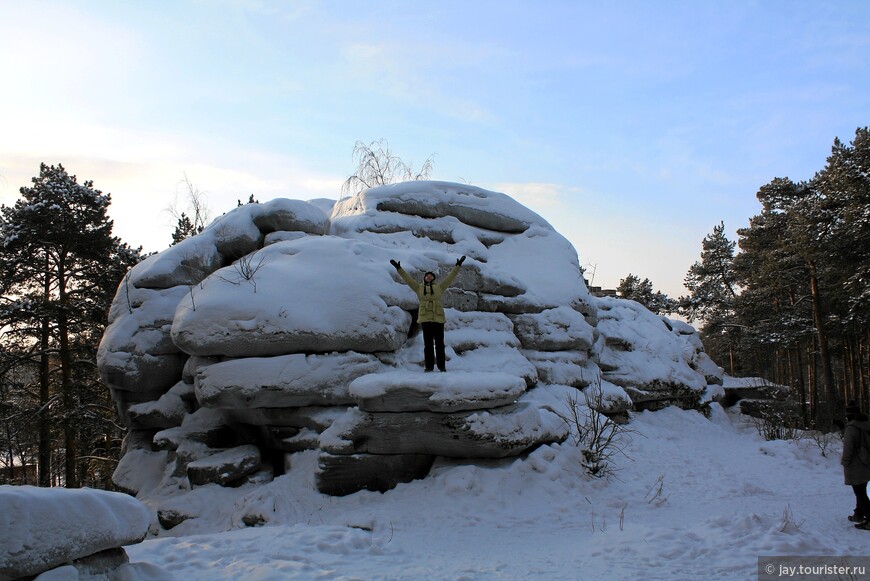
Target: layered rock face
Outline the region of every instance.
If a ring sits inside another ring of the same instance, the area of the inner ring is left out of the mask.
[[[318,489],[334,495],[364,489],[385,490],[403,481],[424,476],[436,457],[499,458],[514,456],[539,445],[564,439],[569,432],[546,392],[552,385],[594,392],[596,405],[610,415],[666,403],[695,406],[717,374],[691,327],[657,317],[631,301],[597,299],[587,294],[575,249],[542,218],[505,195],[465,185],[437,182],[412,182],[371,189],[335,204],[329,217],[316,204],[282,199],[242,206],[217,219],[204,232],[143,261],[128,273],[118,290],[98,356],[100,370],[130,431],[115,483],[133,492],[177,483],[234,485],[267,479],[292,467],[292,453],[319,449]],[[422,338],[415,320],[417,299],[388,263],[395,258],[418,281],[427,270],[444,276],[462,254],[468,257],[452,288],[445,294],[448,373],[424,374]]]

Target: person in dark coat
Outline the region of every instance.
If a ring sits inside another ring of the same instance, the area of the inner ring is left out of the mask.
[[[402,268],[400,262],[389,260],[401,277],[417,294],[419,302],[419,309],[418,320],[423,330],[424,346],[425,371],[429,372],[433,371],[437,361],[437,368],[442,372],[446,372],[446,360],[444,338],[444,327],[446,319],[442,302],[442,294],[455,279],[466,257],[463,256],[456,261],[456,265],[441,283],[436,283],[436,277],[434,273],[430,272],[425,273],[422,285],[416,281]]]
[[[851,486],[855,495],[857,504],[855,512],[849,519],[857,522],[856,528],[870,530],[870,500],[867,493],[867,484],[870,479],[870,449],[866,446],[870,441],[870,422],[865,414],[861,413],[857,405],[851,405],[846,408],[847,424],[844,431],[843,444],[843,451],[841,461],[844,471],[845,484]]]

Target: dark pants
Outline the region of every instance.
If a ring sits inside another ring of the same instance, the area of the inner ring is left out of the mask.
[[[868,499],[867,488],[867,483],[851,486],[855,495],[857,504],[855,513],[866,519],[870,518],[870,499]]]
[[[429,371],[433,370],[436,363],[440,371],[446,371],[446,362],[444,338],[444,324],[435,322],[423,322],[421,325],[423,333],[424,345],[425,369]]]

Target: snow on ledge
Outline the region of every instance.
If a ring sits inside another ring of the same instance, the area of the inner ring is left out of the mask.
[[[355,379],[350,385],[350,395],[360,398],[371,398],[383,396],[395,389],[402,388],[414,390],[424,394],[429,394],[432,401],[467,399],[477,400],[491,397],[496,394],[522,394],[526,388],[525,382],[522,378],[512,374],[501,372],[469,372],[457,371],[446,373],[435,372],[431,373],[423,373],[411,371],[395,371],[395,372],[372,374]]]

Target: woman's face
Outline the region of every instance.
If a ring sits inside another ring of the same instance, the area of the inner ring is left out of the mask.
[[[424,281],[428,283],[430,283],[434,281],[435,280],[435,276],[431,274],[426,274],[424,277]]]

